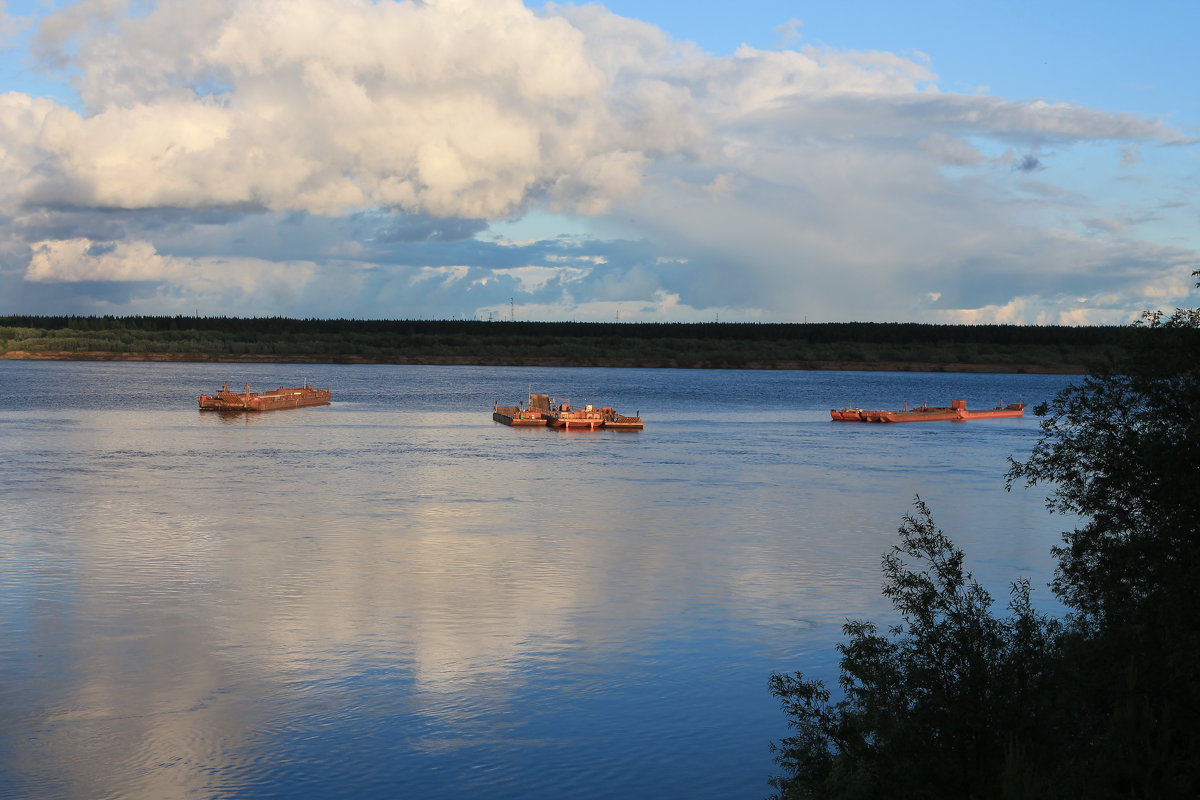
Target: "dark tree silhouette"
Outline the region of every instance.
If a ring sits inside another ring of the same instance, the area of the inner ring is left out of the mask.
[[[1078,526],[1063,535],[1053,587],[1071,611],[1060,622],[1037,615],[1029,605],[1028,583],[1014,583],[1009,617],[993,618],[990,598],[963,569],[963,556],[935,526],[922,503],[901,529],[901,542],[884,561],[885,591],[904,620],[884,637],[868,622],[849,623],[841,650],[841,700],[831,704],[831,691],[799,674],[771,676],[771,691],[780,698],[794,734],[775,746],[784,774],[771,779],[780,798],[1190,798],[1200,794],[1200,615],[1194,605],[1200,593],[1200,309],[1178,309],[1171,315],[1148,313],[1129,329],[1125,357],[1057,394],[1053,401],[1039,408],[1042,436],[1025,461],[1011,461],[1007,483],[1049,487],[1048,508],[1077,518]]]

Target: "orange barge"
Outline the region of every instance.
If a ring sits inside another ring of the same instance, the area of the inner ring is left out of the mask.
[[[527,408],[494,405],[493,420],[509,426],[520,427],[546,426],[550,418],[550,401],[548,395],[530,393]]]
[[[544,426],[560,430],[642,430],[644,426],[640,416],[623,416],[610,407],[595,407],[589,404],[582,408],[571,406],[568,400],[555,398],[552,402],[548,395],[530,393],[527,407],[494,405],[493,420],[514,427]]]
[[[199,406],[200,410],[233,411],[263,411],[324,405],[331,404],[331,392],[328,388],[318,389],[306,384],[299,387],[282,387],[276,390],[259,393],[251,393],[249,384],[245,384],[245,392],[239,393],[230,391],[227,380],[222,389],[214,395],[199,395]]]
[[[590,430],[642,430],[644,426],[640,416],[625,416],[618,414],[612,407],[595,407],[589,404],[581,408],[572,406],[567,402],[563,402],[550,412],[549,427],[561,430],[583,429]]]
[[[579,429],[594,430],[603,429],[605,421],[605,412],[616,413],[609,409],[594,408],[590,403],[583,408],[572,407],[569,403],[561,403],[552,411],[549,426],[561,430]]]
[[[973,411],[967,409],[965,401],[955,399],[949,407],[931,407],[926,404],[910,409],[905,402],[903,410],[895,411],[865,410],[858,408],[846,408],[830,411],[833,421],[856,422],[887,423],[927,421],[963,421],[977,419],[1022,417],[1026,403],[1003,403],[992,409]]]
[[[611,416],[605,418],[604,429],[609,430],[626,430],[631,431],[642,430],[644,425],[640,415],[629,416],[625,416],[618,414],[610,409],[606,411],[612,411]]]

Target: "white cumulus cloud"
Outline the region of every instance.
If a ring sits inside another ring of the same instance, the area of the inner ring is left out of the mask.
[[[1195,147],[1194,136],[1162,119],[1065,103],[946,92],[929,57],[826,46],[708,54],[648,23],[615,15],[600,5],[548,4],[538,12],[516,0],[83,0],[42,15],[31,50],[43,67],[72,81],[77,103],[12,91],[0,95],[0,296],[51,303],[51,288],[70,283],[147,283],[127,310],[294,313],[309,316],[464,315],[504,303],[555,318],[601,318],[842,319],[1075,320],[1129,315],[1148,299],[1169,304],[1197,249],[1181,226],[1197,214],[1187,180],[1152,195],[1158,154]],[[516,224],[525,215],[563,220],[568,238],[486,235],[486,226]],[[1059,166],[1074,150],[1107,151],[1112,180]],[[1142,196],[1116,203],[1103,195],[1117,179]]]
[[[595,214],[612,200],[637,189],[644,149],[656,144],[639,135],[636,148],[608,103],[606,78],[586,54],[582,34],[561,17],[540,17],[515,0],[440,0],[426,3],[355,0],[163,0],[141,15],[121,16],[123,2],[84,2],[43,22],[38,41],[45,62],[70,62],[80,71],[76,84],[86,111],[44,106],[36,122],[8,132],[26,155],[25,168],[39,167],[24,192],[38,203],[125,208],[258,205],[268,208],[334,214],[360,208],[381,207],[445,216],[494,218],[515,212],[532,197],[546,194],[563,207]],[[30,105],[29,98],[15,97],[9,105]]]

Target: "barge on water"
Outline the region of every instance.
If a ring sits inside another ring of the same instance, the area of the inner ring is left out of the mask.
[[[297,387],[282,387],[276,390],[259,393],[251,393],[249,384],[245,384],[245,392],[239,393],[230,391],[227,380],[222,389],[213,395],[199,395],[199,409],[206,410],[236,412],[247,411],[252,412],[326,405],[331,404],[331,389],[319,389],[307,384]]]
[[[580,407],[571,406],[568,400],[551,409],[548,426],[560,430],[642,430],[644,426],[640,416],[625,416],[618,414],[612,407],[596,407],[590,404]]]
[[[1006,404],[1001,401],[999,405],[992,409],[973,411],[967,409],[965,400],[953,400],[950,407],[931,407],[926,404],[910,409],[907,404],[899,411],[866,410],[859,408],[847,408],[831,410],[832,421],[854,422],[887,423],[930,421],[963,421],[975,419],[1022,417],[1026,404],[1022,402]]]
[[[582,408],[572,407],[568,401],[558,405],[551,413],[551,418],[548,425],[553,428],[561,430],[598,430],[604,428],[605,418],[605,412],[612,412],[612,409],[604,409],[596,408],[589,404]]]
[[[528,406],[524,408],[517,406],[505,406],[495,405],[493,415],[493,420],[500,423],[516,427],[527,427],[546,426],[550,418],[550,399],[548,395],[530,393],[529,397]]]
[[[495,405],[492,420],[514,427],[548,427],[559,430],[642,430],[644,425],[640,416],[624,416],[609,407],[595,407],[589,404],[583,407],[572,406],[568,400],[556,398],[552,400],[548,395],[530,393],[527,407]]]

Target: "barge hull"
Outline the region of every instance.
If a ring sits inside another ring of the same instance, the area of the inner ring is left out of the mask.
[[[532,427],[539,426],[543,427],[547,425],[547,420],[543,417],[539,415],[531,415],[529,412],[511,411],[504,409],[497,409],[493,414],[493,420],[509,426],[518,427]]]
[[[546,426],[548,422],[548,415],[532,405],[528,410],[518,407],[498,405],[494,407],[493,420],[509,426],[520,427]]]
[[[317,389],[308,385],[297,387],[281,387],[275,390],[261,393],[251,393],[247,383],[244,393],[230,392],[227,381],[222,390],[213,395],[201,395],[198,402],[200,410],[208,410],[228,412],[257,412],[327,405],[331,403],[331,391],[327,389]]]
[[[965,401],[955,400],[950,407],[932,407],[924,406],[896,411],[868,410],[853,408],[834,409],[830,412],[832,421],[879,423],[888,424],[892,423],[942,421],[965,421],[977,419],[1022,417],[1026,404],[1022,403],[1002,404],[993,409],[971,411],[966,408]]]
[[[639,431],[643,429],[641,416],[622,416],[610,407],[575,407],[570,405],[569,401],[556,399],[552,404],[548,395],[530,393],[528,407],[494,405],[493,421],[515,427],[545,426],[557,430],[612,430]]]

